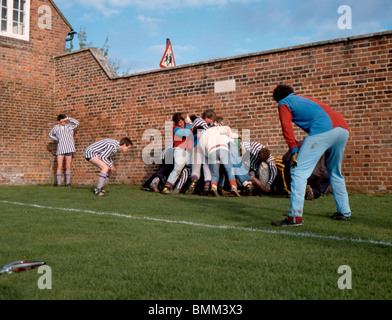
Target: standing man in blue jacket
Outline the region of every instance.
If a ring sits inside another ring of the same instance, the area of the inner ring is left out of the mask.
[[[290,213],[284,221],[273,221],[271,225],[284,227],[289,226],[302,226],[303,206],[307,180],[319,160],[326,151],[326,165],[330,178],[330,182],[337,209],[337,213],[330,217],[336,220],[350,220],[351,212],[345,182],[341,169],[345,148],[349,135],[349,128],[344,118],[322,102],[310,97],[302,97],[295,95],[292,87],[284,84],[276,86],[273,96],[278,105],[279,114],[283,135],[286,142],[291,150],[291,178]],[[309,134],[298,153],[298,142],[295,138],[292,122]]]

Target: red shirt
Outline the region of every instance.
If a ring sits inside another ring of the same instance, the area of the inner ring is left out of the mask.
[[[181,128],[180,126],[176,125],[174,125],[173,130],[173,148],[177,148],[178,147],[188,151],[191,151],[193,147],[194,141],[190,124],[186,124],[185,128]]]

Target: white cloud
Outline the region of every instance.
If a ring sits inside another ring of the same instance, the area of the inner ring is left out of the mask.
[[[161,45],[153,45],[148,48],[148,51],[150,51],[154,53],[162,53],[162,56],[165,51],[166,47],[167,46],[163,44]],[[173,50],[174,52],[174,49]]]
[[[137,20],[143,23],[154,24],[164,22],[164,20],[150,17],[142,15],[139,15],[137,18]]]
[[[236,50],[235,48],[233,52],[238,55],[241,55],[250,53],[250,50],[245,48],[237,48]]]
[[[197,48],[191,45],[173,45],[173,51],[175,50],[181,52],[193,52],[197,51]]]
[[[77,0],[79,1],[74,1],[74,5],[77,6],[82,5],[86,7],[94,8],[96,10],[106,17],[108,17],[120,13],[119,9],[111,7],[107,0]]]
[[[137,15],[136,20],[142,24],[143,33],[149,36],[150,37],[154,37],[160,34],[161,32],[162,25],[165,21],[164,20],[151,17],[143,15]]]

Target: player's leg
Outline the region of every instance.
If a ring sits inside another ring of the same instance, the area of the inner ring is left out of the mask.
[[[109,166],[98,157],[94,157],[89,160],[90,164],[91,163],[102,170],[101,171],[98,176],[97,187],[96,185],[95,191],[94,189],[95,194],[100,196],[105,195],[102,191],[102,189],[105,183],[108,178]]]
[[[65,155],[66,173],[66,186],[70,186],[71,176],[71,170],[72,158],[72,154],[68,154],[70,155]]]
[[[330,182],[338,213],[344,216],[342,220],[345,218],[350,218],[351,214],[351,208],[350,210],[348,195],[346,187],[345,180],[341,172],[341,167],[344,156],[344,152],[347,141],[349,136],[349,132],[344,129],[339,127],[334,129],[335,141],[331,148],[327,150],[326,155],[326,162],[327,170],[329,174],[330,178]]]
[[[163,194],[170,194],[171,191],[177,180],[181,174],[181,173],[187,162],[187,155],[185,150],[180,148],[175,148],[174,151],[174,168],[172,172],[170,174],[168,178],[164,188],[162,191]]]
[[[160,192],[158,187],[160,182],[164,177],[168,177],[172,170],[173,170],[174,166],[173,164],[166,164],[166,163],[162,165],[162,166],[158,171],[153,179],[149,185],[150,190],[151,190],[154,192],[159,193]]]
[[[192,170],[189,166],[185,166],[181,173],[181,174],[178,180],[175,188],[173,191],[174,194],[179,193],[184,187],[188,180]]]
[[[218,184],[220,176],[220,164],[215,162],[216,163],[210,163],[209,165],[211,176],[211,185],[210,194],[213,196],[219,196],[218,193]]]
[[[238,191],[237,186],[235,171],[232,164],[230,160],[230,156],[229,151],[224,149],[220,149],[219,152],[219,158],[220,162],[224,167],[226,171],[231,189],[231,193],[236,197],[240,197],[240,195]]]
[[[209,165],[208,165],[206,160],[205,160],[202,166],[203,170],[204,178],[204,184],[203,193],[204,195],[208,194],[209,191],[211,186],[212,176]]]
[[[64,160],[65,155],[58,155],[57,158],[57,168],[56,177],[57,185],[59,188],[62,184],[62,175]]]
[[[196,185],[199,179],[200,179],[202,162],[203,157],[204,157],[201,151],[198,147],[193,148],[192,157],[193,161],[192,165],[191,182],[186,192],[188,194],[193,194],[195,190]]]
[[[292,182],[291,180],[290,208],[290,212],[289,216],[300,222],[302,219],[304,202],[306,190],[307,180],[312,173],[315,166],[330,144],[328,136],[328,133],[306,137],[302,146],[298,154],[297,160],[298,164],[296,168],[291,168],[291,174]]]

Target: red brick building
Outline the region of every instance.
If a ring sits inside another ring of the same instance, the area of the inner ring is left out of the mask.
[[[55,146],[47,136],[59,113],[64,113],[80,121],[75,137],[76,149],[73,165],[73,184],[92,184],[96,182],[96,172],[82,157],[84,149],[94,141],[104,138],[119,139],[128,135],[136,145],[130,154],[115,156],[118,170],[111,179],[112,183],[141,184],[154,170],[156,166],[143,163],[143,151],[153,141],[146,130],[153,130],[161,135],[158,143],[165,147],[165,139],[171,140],[165,133],[165,122],[170,120],[173,113],[179,111],[199,114],[207,108],[212,108],[229,122],[231,127],[249,135],[250,141],[258,141],[269,146],[274,154],[283,154],[287,148],[282,137],[276,105],[272,98],[272,91],[278,83],[285,82],[292,85],[298,94],[310,95],[324,101],[345,117],[351,129],[343,167],[349,192],[392,193],[392,31],[321,42],[157,70],[118,77],[97,49],[92,48],[65,54],[65,40],[72,28],[51,0],[30,0],[29,4],[30,24],[22,35],[0,33],[0,99],[1,107],[0,184],[45,184],[54,182],[55,162]],[[298,138],[305,135],[298,129]]]

